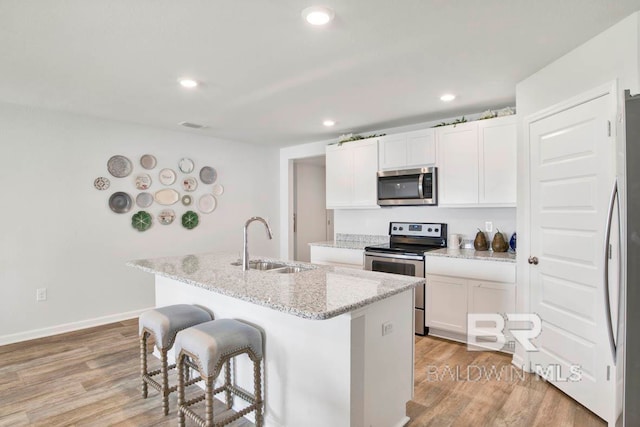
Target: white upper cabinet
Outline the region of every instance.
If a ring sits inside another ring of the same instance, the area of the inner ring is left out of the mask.
[[[436,155],[435,132],[433,128],[399,134],[386,136],[380,138],[379,153],[379,164],[381,170],[405,169],[415,167],[420,167],[428,165],[434,165],[436,161]]]
[[[439,193],[439,206],[516,206],[516,138],[516,115],[437,128],[436,137],[438,153]]]
[[[438,128],[436,132],[439,156],[438,167],[439,194],[438,195],[439,205],[455,205],[478,204],[478,175],[479,171],[478,152],[478,128],[476,122]]]
[[[347,142],[341,145],[326,146],[326,201],[327,209],[366,208],[378,208],[377,201],[378,138],[373,138],[364,140]]]
[[[479,203],[483,204],[504,205],[516,205],[516,185],[517,165],[516,142],[517,136],[515,115],[491,120],[478,121],[479,148],[481,172],[479,176]]]

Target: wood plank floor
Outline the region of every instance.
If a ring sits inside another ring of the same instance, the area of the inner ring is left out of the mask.
[[[170,396],[170,413],[167,418],[162,415],[161,403],[155,391],[151,390],[148,400],[140,396],[137,320],[133,319],[84,330],[0,347],[0,426],[174,426],[178,424],[175,416],[176,398],[175,393]],[[606,425],[600,419],[556,389],[530,375],[525,378],[478,380],[478,367],[510,368],[510,356],[489,352],[468,352],[464,345],[429,337],[416,337],[415,397],[407,406],[407,413],[411,420],[409,427],[428,426],[563,426],[598,427]],[[248,427],[252,423],[240,419],[231,427]],[[151,370],[159,366],[155,357],[149,357]],[[217,414],[226,415],[224,405],[215,408]],[[466,380],[467,366],[475,377]],[[455,366],[460,366],[461,375],[455,375]],[[196,425],[187,420],[187,426]],[[192,389],[192,395],[200,390]]]

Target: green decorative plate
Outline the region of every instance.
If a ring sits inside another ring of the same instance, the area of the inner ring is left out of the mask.
[[[132,226],[136,229],[141,232],[145,231],[151,227],[152,223],[152,216],[148,212],[144,211],[139,211],[132,216]]]
[[[199,218],[197,214],[193,211],[187,211],[182,217],[182,224],[185,228],[189,229],[193,229],[197,226],[199,222]]]

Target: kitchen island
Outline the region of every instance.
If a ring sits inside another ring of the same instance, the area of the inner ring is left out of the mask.
[[[156,306],[184,303],[195,304],[208,308],[216,318],[233,318],[245,321],[261,329],[265,338],[264,385],[266,426],[401,426],[408,422],[405,406],[413,394],[413,289],[425,279],[345,268],[286,262],[303,271],[286,273],[294,269],[283,268],[264,271],[253,269],[243,272],[235,256],[227,254],[200,254],[133,261],[127,264],[155,274]],[[234,369],[234,381],[240,386],[252,391],[252,370],[248,358],[241,355]]]

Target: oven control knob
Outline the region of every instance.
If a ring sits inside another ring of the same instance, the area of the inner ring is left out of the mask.
[[[399,227],[399,230],[403,230],[403,227]]]
[[[434,229],[435,232],[439,232],[439,229],[435,228],[437,229]]]
[[[433,231],[432,228],[427,228],[429,229],[426,231],[431,232]]]
[[[397,230],[397,226],[396,228],[394,225],[393,230]]]

